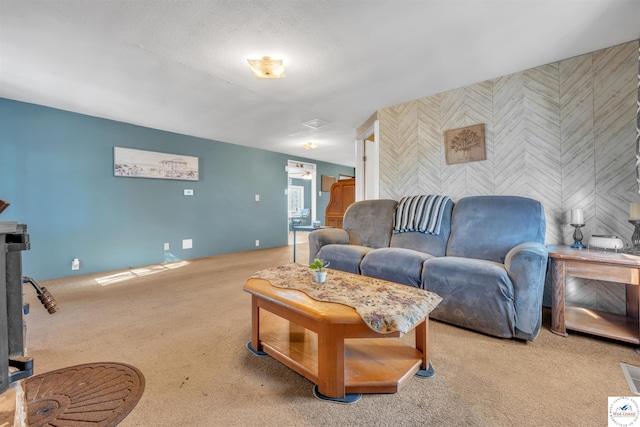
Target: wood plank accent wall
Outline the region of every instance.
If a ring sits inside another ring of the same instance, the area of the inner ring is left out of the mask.
[[[585,216],[584,243],[591,234],[616,234],[629,244],[633,229],[629,221],[629,203],[640,201],[635,167],[639,56],[639,41],[634,41],[616,46],[390,107],[376,112],[380,125],[380,197],[394,199],[417,194],[443,194],[457,200],[464,196],[490,194],[520,195],[540,200],[544,205],[547,218],[547,244],[572,244],[573,229],[567,222],[572,208],[582,208]],[[444,131],[485,122],[487,160],[454,165],[445,165]],[[567,300],[585,307],[624,313],[624,287],[604,282],[573,279],[567,285]]]

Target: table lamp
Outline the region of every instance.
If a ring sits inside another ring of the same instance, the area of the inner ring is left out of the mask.
[[[570,246],[573,248],[581,249],[585,248],[584,244],[582,243],[583,235],[580,229],[584,224],[584,218],[583,213],[581,209],[572,209],[571,214],[571,218],[570,225],[574,227],[574,231],[573,235],[574,243]]]

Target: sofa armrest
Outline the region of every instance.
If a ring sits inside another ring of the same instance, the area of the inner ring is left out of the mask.
[[[309,235],[309,263],[313,262],[314,259],[322,247],[329,244],[349,244],[349,235],[344,229],[330,228],[320,229],[312,231]]]
[[[528,242],[519,245],[510,250],[505,258],[505,267],[512,281],[514,289],[514,304],[516,312],[516,337],[529,340],[535,339],[539,332],[542,320],[542,302],[548,255],[548,250],[542,243]]]

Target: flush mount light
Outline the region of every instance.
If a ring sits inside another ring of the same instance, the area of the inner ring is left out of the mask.
[[[309,141],[304,144],[303,147],[308,150],[312,150],[317,148],[317,144]]]
[[[267,56],[260,59],[247,59],[255,77],[260,78],[282,78],[286,76],[284,67],[282,59],[273,59]]]

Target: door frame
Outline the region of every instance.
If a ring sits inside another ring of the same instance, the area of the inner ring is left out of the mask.
[[[306,166],[310,166],[312,174],[311,183],[311,221],[317,220],[317,215],[316,211],[317,201],[316,199],[317,195],[317,188],[316,184],[317,180],[317,165],[314,163],[310,163],[306,161],[297,160],[293,160],[289,159],[287,162],[286,172],[287,170],[287,211],[288,213],[289,199],[288,190],[290,175],[289,171],[289,167],[293,165],[295,167],[296,164],[302,164]]]
[[[356,161],[356,201],[365,200],[365,195],[367,199],[379,199],[379,158],[380,154],[379,143],[379,120],[375,120],[370,127],[365,130],[362,134],[358,135],[355,141]],[[373,141],[368,140],[373,135]],[[369,191],[364,191],[366,186]],[[366,163],[364,158],[366,152]]]

